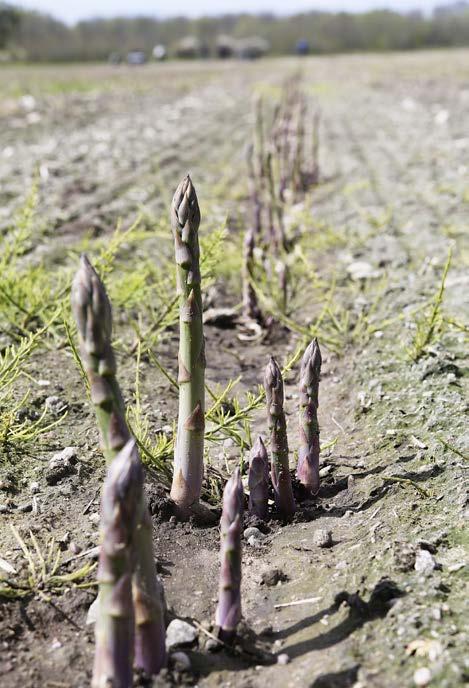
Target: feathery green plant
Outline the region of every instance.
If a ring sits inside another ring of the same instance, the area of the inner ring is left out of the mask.
[[[443,270],[438,290],[435,295],[425,315],[418,320],[416,324],[416,329],[412,344],[407,350],[408,355],[413,362],[417,362],[425,353],[428,346],[434,342],[443,325],[442,307],[446,285],[446,281],[451,262],[452,253],[450,248]]]
[[[53,537],[46,543],[42,547],[32,531],[28,532],[31,545],[23,538],[15,527],[11,525],[11,529],[27,565],[27,575],[12,573],[10,577],[0,576],[0,597],[11,599],[24,597],[32,594],[36,594],[47,602],[51,601],[49,594],[54,594],[69,586],[76,587],[87,587],[95,584],[91,581],[87,581],[89,574],[96,568],[96,564],[88,563],[68,573],[59,573],[62,567],[69,563],[63,558],[63,554]]]

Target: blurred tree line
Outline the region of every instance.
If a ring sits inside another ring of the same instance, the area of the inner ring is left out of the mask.
[[[7,49],[13,57],[34,61],[106,60],[111,52],[119,51],[122,55],[131,50],[143,50],[149,55],[155,44],[161,43],[168,47],[170,54],[177,41],[188,35],[197,36],[213,53],[217,35],[226,34],[238,38],[260,36],[269,42],[272,54],[286,54],[294,52],[296,43],[302,39],[307,41],[313,54],[350,51],[412,50],[426,47],[460,46],[469,44],[469,3],[455,3],[459,8],[457,12],[435,12],[431,18],[417,12],[402,14],[386,10],[372,11],[360,14],[313,12],[286,17],[277,17],[269,14],[257,15],[238,14],[190,20],[182,17],[165,20],[143,17],[87,20],[70,27],[51,17],[40,13],[16,9],[11,5],[0,2],[0,50]]]

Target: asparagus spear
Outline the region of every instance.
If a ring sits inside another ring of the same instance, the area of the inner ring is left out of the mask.
[[[267,517],[268,503],[269,473],[268,455],[262,438],[259,436],[252,450],[248,476],[249,496],[249,512],[263,519]]]
[[[275,253],[277,254],[282,250],[288,250],[288,243],[285,236],[283,212],[281,205],[276,196],[275,187],[275,182],[273,170],[272,153],[270,150],[266,157],[266,169],[270,204],[269,207],[272,215],[271,230],[272,240]],[[276,227],[275,225],[273,217],[274,213],[276,218]]]
[[[177,271],[178,292],[180,297],[180,313],[179,374],[179,405],[178,426],[174,457],[174,471],[171,492],[171,497],[178,507],[184,510],[197,503],[200,497],[203,477],[203,464],[205,412],[204,378],[205,370],[205,359],[202,314],[201,281],[199,262],[198,230],[200,221],[200,212],[196,193],[191,180],[188,174],[180,183],[174,195],[171,208],[171,218],[175,247],[175,256]]]
[[[271,475],[277,509],[284,518],[290,518],[294,513],[296,508],[289,469],[288,448],[285,413],[283,408],[284,398],[283,382],[281,372],[275,360],[272,356],[265,370],[264,383],[266,394],[267,415],[269,428],[271,435],[271,450],[272,454],[271,467]]]
[[[102,449],[108,464],[131,437],[125,421],[124,401],[116,379],[116,364],[111,344],[112,326],[112,309],[104,286],[86,255],[82,255],[79,268],[73,281],[71,295],[72,309],[78,328],[81,357],[90,384],[91,400],[94,405],[101,436]]]
[[[82,256],[79,269],[72,284],[72,308],[78,327],[82,360],[89,379],[92,400],[95,407],[105,457],[108,463],[115,461],[119,451],[130,440],[130,433],[125,420],[125,409],[122,396],[116,377],[116,365],[111,343],[112,323],[111,306],[103,284],[86,256]],[[132,586],[136,616],[136,664],[148,674],[157,674],[166,661],[164,642],[165,635],[164,614],[164,603],[162,587],[156,576],[153,554],[151,523],[143,490],[141,490],[139,508],[141,516],[135,535],[136,564]]]
[[[318,342],[316,337],[306,349],[302,359],[299,384],[300,398],[299,426],[300,438],[297,472],[298,480],[309,490],[313,493],[317,493],[319,486],[319,428],[317,416],[319,383],[322,359]]]
[[[216,624],[220,627],[219,638],[225,642],[231,642],[235,635],[237,625],[241,618],[241,539],[243,516],[243,501],[244,495],[239,468],[236,469],[226,484],[223,497],[223,509],[220,523],[221,535],[221,563],[218,606],[216,612]]]
[[[157,675],[166,664],[167,659],[165,641],[165,617],[166,607],[163,584],[156,574],[153,552],[152,535],[152,524],[149,511],[145,508],[136,534],[137,538],[138,554],[132,585],[133,598],[135,611],[135,666],[144,670],[147,675]]]
[[[247,149],[246,159],[248,170],[248,180],[253,214],[252,219],[252,227],[255,239],[259,240],[262,232],[262,212],[261,193],[258,182],[258,177],[256,174],[256,167],[254,159],[254,145],[250,144]]]
[[[263,321],[262,313],[259,307],[255,290],[252,284],[253,276],[254,253],[255,243],[255,234],[252,227],[245,232],[243,251],[243,316],[248,320],[253,320],[261,324]]]
[[[133,544],[136,527],[141,516],[141,496],[143,485],[143,469],[133,440],[129,440],[109,467],[103,489],[101,504],[101,541],[98,572],[99,592],[99,611],[95,629],[96,645],[92,684],[93,688],[130,688],[132,684],[132,667],[134,632],[134,617],[131,590],[131,580],[135,554]]]

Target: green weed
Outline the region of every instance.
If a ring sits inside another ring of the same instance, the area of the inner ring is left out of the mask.
[[[408,356],[413,362],[417,362],[426,352],[427,347],[431,344],[435,342],[442,328],[444,320],[442,314],[442,307],[444,296],[447,277],[451,262],[452,255],[450,250],[444,267],[438,290],[434,297],[430,306],[426,314],[417,321],[416,326],[416,330],[412,344],[407,350]]]

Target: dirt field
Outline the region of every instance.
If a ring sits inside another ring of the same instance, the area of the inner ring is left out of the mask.
[[[469,683],[467,616],[468,541],[467,528],[469,246],[469,51],[273,60],[251,64],[219,63],[167,64],[134,69],[105,67],[5,67],[0,70],[0,223],[3,260],[0,281],[0,341],[3,352],[32,332],[41,333],[9,388],[1,364],[0,526],[0,671],[2,688],[81,688],[89,685],[93,653],[93,626],[86,624],[87,611],[96,594],[94,571],[78,570],[94,563],[98,534],[99,490],[105,473],[94,415],[66,334],[75,339],[68,307],[68,287],[82,249],[101,265],[113,304],[119,376],[135,427],[153,441],[158,432],[158,465],[148,460],[147,489],[154,512],[154,544],[171,614],[209,627],[216,607],[219,529],[174,523],[157,512],[159,485],[171,466],[163,446],[176,418],[177,394],[148,353],[148,348],[173,376],[177,366],[171,231],[167,214],[172,193],[182,176],[190,170],[202,211],[202,254],[211,254],[205,269],[206,308],[237,308],[241,299],[240,260],[242,233],[248,213],[245,147],[253,128],[253,93],[273,104],[283,81],[300,68],[305,90],[321,109],[320,182],[300,203],[285,209],[292,230],[298,231],[298,252],[292,254],[289,316],[256,341],[244,340],[242,326],[206,325],[207,383],[218,395],[231,379],[242,378],[230,393],[245,405],[247,392],[257,392],[269,354],[287,362],[308,332],[317,333],[323,353],[320,405],[322,486],[318,497],[300,509],[293,523],[268,522],[264,539],[243,548],[244,652],[207,652],[204,631],[189,652],[191,672],[169,672],[154,684],[289,688],[396,688],[419,685],[453,688]],[[217,472],[235,467],[243,452],[231,435],[209,424],[208,461],[214,471],[205,495],[216,504]],[[285,381],[292,469],[296,463],[297,363]],[[262,404],[236,429],[249,445],[249,432],[268,434]],[[76,447],[69,469],[55,475],[49,461],[65,447]],[[47,552],[53,536],[60,555],[57,580],[51,580]],[[430,328],[430,337],[416,363],[409,352]],[[27,227],[14,251],[8,249],[18,227]],[[143,343],[136,379],[136,331]],[[446,281],[442,276],[452,249]]]

